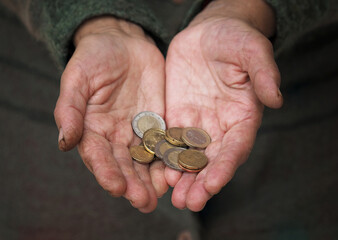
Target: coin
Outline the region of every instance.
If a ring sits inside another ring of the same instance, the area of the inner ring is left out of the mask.
[[[184,171],[192,173],[196,173],[201,171],[202,169],[191,170],[191,169],[186,168],[179,163],[178,162],[179,167]]]
[[[165,152],[169,149],[176,147],[165,140],[162,140],[156,144],[155,149],[155,154],[158,158],[163,159],[163,156]]]
[[[134,146],[130,147],[129,152],[130,150],[131,157],[135,160],[140,163],[144,163],[144,164],[152,162],[154,158],[154,154],[149,153],[144,147],[145,146],[141,146],[137,145],[139,146]]]
[[[165,122],[162,117],[157,114],[153,112],[148,111],[144,111],[137,114],[134,118],[132,122],[132,127],[136,135],[140,137],[141,138],[143,138],[143,135],[148,129],[153,128],[158,128],[164,130],[166,129],[166,125]]]
[[[155,154],[155,148],[156,144],[162,140],[164,140],[165,132],[164,130],[155,128],[150,128],[152,129],[148,129],[143,135],[143,139],[142,139],[144,146],[146,150],[153,154]]]
[[[166,134],[165,139],[170,143],[176,146],[178,146],[182,147],[186,146],[182,139],[182,133],[183,129],[184,128],[174,127],[166,130]]]
[[[164,153],[162,161],[169,167],[176,170],[182,171],[182,169],[178,164],[178,155],[182,152],[186,150],[185,148],[176,147],[174,148],[169,149]]]
[[[211,139],[207,132],[206,133],[203,129],[191,127],[187,127],[189,128],[184,128],[182,132],[182,139],[185,144],[191,147],[201,148],[205,148],[210,144],[211,140]]]
[[[200,151],[192,149],[187,149],[189,150],[183,151],[178,155],[178,161],[181,166],[185,169],[188,169],[192,171],[204,169],[203,168],[207,165],[208,161],[208,160],[204,153],[203,153]]]

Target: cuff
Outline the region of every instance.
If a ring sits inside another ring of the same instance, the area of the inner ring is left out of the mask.
[[[32,14],[32,22],[39,30],[39,38],[46,43],[54,58],[60,67],[64,67],[72,54],[73,42],[73,35],[79,25],[84,21],[95,16],[106,15],[112,15],[116,17],[124,19],[142,26],[145,31],[154,38],[155,41],[159,44],[164,44],[168,38],[167,34],[153,14],[138,0],[128,1],[123,0],[107,1],[85,0],[87,1],[47,1],[42,3],[39,1],[35,1],[37,6],[31,5],[32,9],[39,11],[39,14]]]

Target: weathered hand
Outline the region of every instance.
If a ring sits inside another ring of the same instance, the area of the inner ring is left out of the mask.
[[[144,33],[142,29],[133,24],[107,17],[92,20],[79,30],[75,38],[76,50],[66,67],[61,79],[61,86],[60,95],[55,110],[55,118],[60,131],[59,144],[60,149],[64,151],[71,149],[78,144],[78,150],[86,166],[95,176],[99,184],[113,196],[123,196],[130,201],[133,206],[143,212],[149,212],[155,209],[157,202],[157,196],[166,192],[168,186],[164,178],[163,172],[164,166],[161,162],[154,163],[151,167],[134,162],[130,156],[128,148],[131,145],[139,144],[140,140],[134,135],[131,126],[131,120],[138,113],[145,110],[153,111],[164,116],[164,58],[153,42]],[[152,180],[156,183],[154,188]]]
[[[253,146],[256,134],[262,118],[263,104],[275,108],[282,106],[282,98],[278,89],[280,76],[273,57],[272,45],[266,37],[249,23],[241,19],[213,14],[208,15],[204,13],[199,16],[184,30],[176,36],[169,47],[166,64],[166,120],[169,127],[179,126],[184,127],[190,126],[204,128],[210,135],[213,141],[207,148],[205,152],[209,160],[208,166],[199,173],[180,173],[169,168],[165,168],[165,174],[168,184],[174,187],[172,202],[177,208],[188,208],[194,211],[200,211],[213,194],[218,193],[224,185],[228,183],[235,173],[236,169],[246,160]]]

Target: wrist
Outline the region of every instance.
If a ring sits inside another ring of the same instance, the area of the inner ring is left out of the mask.
[[[153,42],[150,37],[146,35],[141,27],[135,24],[122,19],[119,19],[112,16],[100,16],[87,20],[82,24],[80,26],[77,30],[74,35],[73,42],[76,47],[80,41],[80,40],[90,35],[101,34],[105,33],[112,34],[125,34],[129,36],[139,38]]]
[[[275,32],[275,14],[272,8],[263,0],[214,0],[206,6],[206,8],[193,20],[191,24],[195,25],[207,19],[212,18],[233,18],[241,20],[246,22],[261,32],[267,37],[273,36]]]

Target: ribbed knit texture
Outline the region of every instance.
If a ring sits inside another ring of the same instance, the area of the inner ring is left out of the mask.
[[[2,2],[14,11],[21,19],[34,36],[46,44],[56,62],[63,68],[67,62],[72,52],[72,39],[75,31],[81,23],[90,18],[103,15],[110,15],[130,21],[139,25],[153,38],[163,53],[165,53],[167,47],[173,35],[172,27],[168,25],[168,19],[164,19],[159,13],[163,12],[160,5],[152,0],[76,0],[72,1],[56,0],[39,1],[37,0],[28,1],[16,0],[11,1],[7,0],[2,0]],[[163,1],[164,6],[172,6],[167,10],[172,12],[171,16],[179,15],[183,19],[191,19],[200,10],[199,8],[202,4],[203,0],[190,1],[180,4],[175,4],[170,0]],[[156,7],[149,7],[154,5]]]
[[[34,9],[40,9],[41,12],[33,14],[34,18],[32,20],[34,26],[38,26],[41,21],[40,29],[42,40],[46,43],[56,59],[64,64],[66,63],[69,49],[69,45],[72,41],[73,34],[77,28],[83,21],[92,17],[107,14],[122,18],[138,24],[155,36],[163,40],[164,41],[168,39],[163,27],[155,16],[143,6],[142,1],[126,1],[122,0],[108,1],[98,1],[94,0],[78,1],[59,1],[34,1],[31,6],[31,12],[34,12]]]

